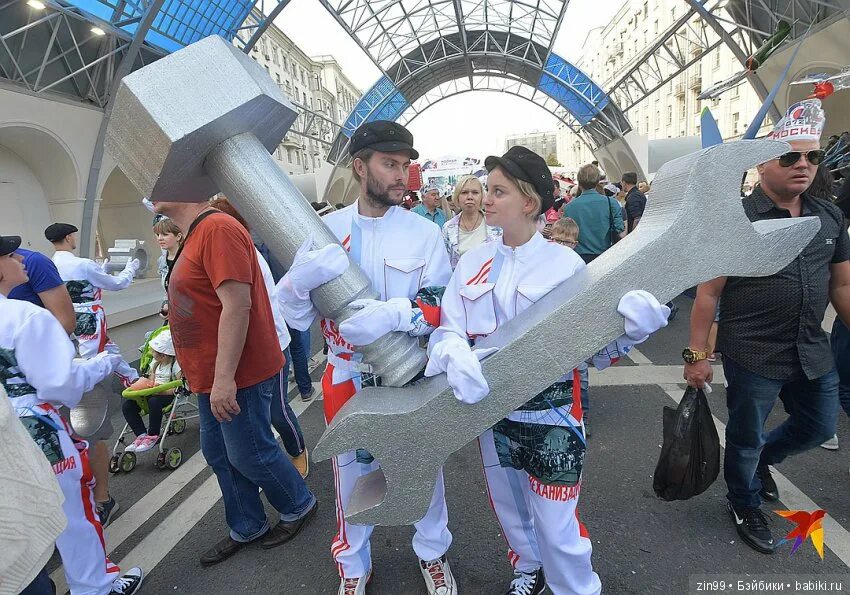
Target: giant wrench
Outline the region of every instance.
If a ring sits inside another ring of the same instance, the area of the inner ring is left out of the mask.
[[[638,230],[604,253],[585,269],[476,345],[480,348],[499,347],[500,351],[481,362],[492,393],[474,406],[456,401],[443,374],[406,388],[365,388],[336,414],[312,454],[317,461],[357,448],[367,449],[380,463],[382,468],[358,479],[345,518],[354,523],[382,525],[413,524],[427,513],[438,471],[447,458],[599,349],[623,333],[623,320],[616,310],[619,300],[628,290],[645,289],[664,302],[699,283],[722,276],[766,276],[781,270],[796,257],[820,229],[820,220],[812,217],[749,222],[739,198],[741,171],[789,151],[787,143],[767,140],[735,142],[711,147],[664,164],[654,181],[652,194]]]

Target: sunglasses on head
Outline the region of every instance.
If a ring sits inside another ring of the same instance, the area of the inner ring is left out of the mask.
[[[825,154],[825,150],[812,150],[807,152],[791,151],[779,156],[778,160],[781,167],[790,167],[797,163],[802,155],[805,155],[808,162],[813,165],[818,165],[823,161]]]

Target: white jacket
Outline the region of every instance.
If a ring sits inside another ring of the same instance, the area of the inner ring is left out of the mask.
[[[280,305],[276,295],[277,290],[272,273],[268,264],[260,252],[255,247],[255,252],[264,282],[269,298],[277,334],[281,351],[284,351],[289,345],[291,341],[291,337],[288,331]]]
[[[440,228],[424,218],[399,207],[391,207],[381,218],[362,217],[358,212],[358,201],[351,205],[327,215],[322,219],[370,280],[373,288],[379,295],[378,299],[405,298],[413,300],[423,287],[444,287],[449,280],[451,271]],[[308,330],[319,313],[314,307],[305,308],[281,300],[281,307],[286,320],[293,329]],[[353,352],[353,347],[344,342],[334,321],[323,320],[321,327],[332,354],[339,355]],[[432,331],[432,327],[423,330],[423,325],[415,324],[411,334],[420,335]],[[414,308],[414,318],[418,314]]]
[[[430,336],[429,354],[440,341],[458,338],[475,342],[494,332],[502,325],[521,313],[556,287],[567,281],[586,266],[582,259],[570,248],[546,240],[537,231],[528,242],[516,248],[506,247],[501,237],[472,249],[461,257],[443,296],[441,326]],[[601,370],[616,361],[628,351],[634,342],[623,336],[602,349],[588,361]],[[559,425],[560,416],[545,411],[532,413],[525,411],[512,413],[508,419],[527,422],[536,417],[538,422]],[[570,415],[569,406],[560,413]]]
[[[14,407],[23,415],[22,408],[28,408],[43,403],[72,408],[77,405],[84,393],[93,389],[96,384],[111,374],[112,370],[108,361],[100,358],[85,360],[75,360],[74,346],[61,326],[51,313],[28,302],[8,299],[0,294],[0,379]]]
[[[101,300],[102,290],[119,291],[129,287],[133,280],[134,275],[131,271],[123,270],[117,275],[113,276],[104,271],[100,265],[90,259],[78,257],[70,252],[62,250],[56,252],[52,259],[56,266],[61,277],[67,288],[75,306],[85,304],[97,303]]]

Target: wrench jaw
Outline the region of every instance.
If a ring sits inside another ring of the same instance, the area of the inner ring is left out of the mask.
[[[420,464],[416,468],[394,464],[392,459],[387,459],[383,467],[358,478],[347,507],[346,520],[354,524],[390,526],[412,525],[420,520],[427,514],[433,495],[440,467]]]

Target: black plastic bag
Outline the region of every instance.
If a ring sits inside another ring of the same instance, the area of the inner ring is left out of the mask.
[[[657,496],[668,501],[689,499],[705,491],[718,477],[720,465],[720,443],[707,400],[702,390],[688,387],[677,408],[664,407],[663,416],[663,447],[654,473],[653,487]]]

